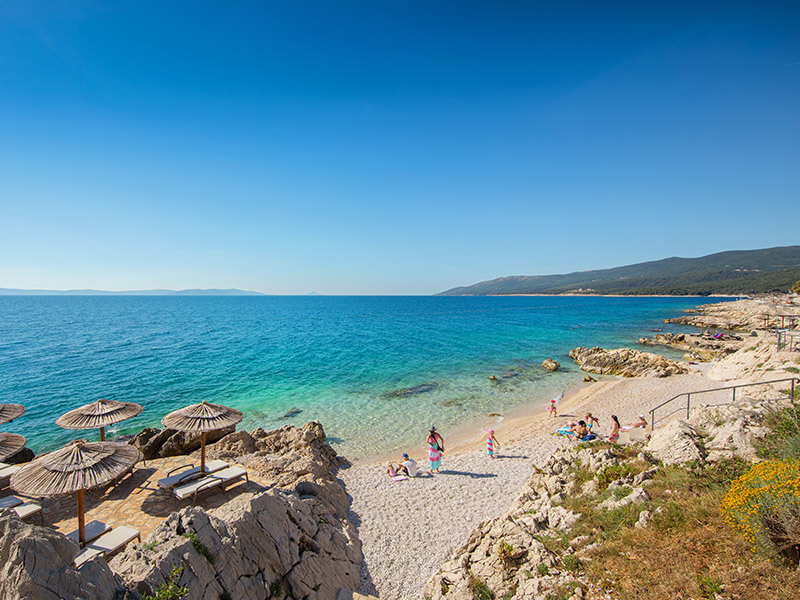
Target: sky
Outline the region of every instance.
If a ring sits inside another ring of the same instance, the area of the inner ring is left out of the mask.
[[[611,267],[674,256],[693,257],[729,250],[800,244],[800,4],[788,2],[475,2],[471,1],[115,2],[5,0],[0,5],[0,287],[62,289],[237,288],[275,294],[428,294],[501,276],[549,274]]]

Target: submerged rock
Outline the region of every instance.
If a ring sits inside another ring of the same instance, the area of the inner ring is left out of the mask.
[[[436,383],[426,383],[420,385],[386,392],[380,396],[381,398],[388,399],[398,398],[425,393],[435,390],[439,385]]]

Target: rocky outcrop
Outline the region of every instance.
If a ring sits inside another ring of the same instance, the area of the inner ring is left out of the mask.
[[[352,523],[333,513],[311,495],[287,494],[276,489],[258,494],[244,494],[214,510],[206,511],[197,507],[187,507],[169,516],[149,537],[144,544],[135,544],[111,561],[111,567],[140,593],[152,593],[165,583],[174,565],[178,566],[181,573],[178,584],[187,587],[189,599],[230,597],[244,600],[276,597],[290,599],[334,599],[339,589],[356,589],[360,583],[361,546]]]
[[[122,578],[115,574],[103,560],[88,562],[80,571],[73,567],[73,561],[78,551],[78,545],[63,535],[48,528],[24,523],[11,508],[0,512],[0,597],[4,600],[81,600],[89,598],[100,600],[139,600],[139,594],[128,590]]]
[[[662,356],[626,348],[612,349],[578,347],[570,351],[569,356],[577,362],[582,370],[599,374],[632,377],[648,376],[661,377],[677,374],[686,373],[686,369],[674,361],[666,359]]]
[[[740,347],[741,338],[737,336],[736,338],[714,339],[711,335],[703,336],[686,334],[660,333],[651,338],[643,337],[638,340],[641,345],[661,345],[670,347],[680,350],[686,351],[691,359],[709,361],[717,357],[733,353]]]
[[[138,600],[141,594],[154,594],[168,581],[176,566],[178,575],[176,585],[188,588],[187,600],[227,598],[250,600],[273,598],[319,600],[336,598],[339,591],[358,589],[363,556],[356,530],[348,518],[349,498],[335,479],[334,469],[341,463],[334,450],[324,442],[326,436],[320,423],[312,422],[301,428],[287,426],[275,431],[233,432],[208,448],[211,455],[239,461],[275,484],[259,493],[243,493],[216,509],[207,511],[193,505],[173,513],[142,542],[131,544],[108,564],[103,559],[91,560],[78,571],[71,566],[79,547],[59,532],[21,522],[11,509],[0,513],[0,597],[4,600],[85,600]],[[145,444],[162,434],[157,430],[141,437]]]
[[[200,449],[201,443],[201,433],[180,432],[172,429],[145,428],[128,442],[138,448],[142,453],[145,460],[174,456],[185,455]],[[206,433],[206,443],[212,443],[233,432],[234,426]]]
[[[550,371],[555,371],[559,370],[561,365],[553,359],[549,358],[542,362],[542,367]]]

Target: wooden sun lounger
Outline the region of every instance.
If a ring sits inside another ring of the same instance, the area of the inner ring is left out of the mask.
[[[97,520],[93,520],[85,525],[85,539],[87,543],[92,541],[111,530],[111,527],[104,523]],[[79,530],[76,529],[66,534],[67,537],[73,540],[77,543],[79,543]]]
[[[131,541],[138,538],[140,541],[140,531],[126,526],[120,526],[106,533],[87,545],[79,551],[74,560],[75,566],[79,568],[88,561],[98,556],[103,556],[107,557],[122,549]]]
[[[7,485],[9,481],[11,476],[15,473],[20,470],[21,467],[14,465],[10,465],[0,469],[0,487],[3,487]]]
[[[184,483],[204,477],[199,466],[188,465],[184,465],[169,472],[167,477],[163,478],[158,481],[158,486],[167,490]],[[228,467],[228,464],[220,460],[213,460],[205,464],[205,473],[207,474],[219,471]],[[173,475],[175,472],[185,468],[189,467],[188,469]]]
[[[23,500],[15,496],[10,496],[0,499],[0,509],[11,508],[19,505],[23,503]]]
[[[178,486],[172,488],[172,492],[178,500],[182,500],[190,496],[196,497],[197,493],[218,487],[222,487],[243,477],[249,482],[249,478],[246,470],[239,467],[228,467],[186,484]]]
[[[29,501],[31,502],[26,502],[13,507],[21,519],[25,519],[38,514],[43,524],[44,524],[43,511],[41,505],[35,502]]]

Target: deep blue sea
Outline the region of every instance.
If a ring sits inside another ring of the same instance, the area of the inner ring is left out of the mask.
[[[97,431],[75,432],[55,427],[54,420],[66,411],[100,398],[139,402],[146,408],[140,416],[111,428],[110,435],[134,432],[145,426],[159,425],[161,417],[171,410],[203,400],[231,405],[245,412],[243,428],[272,428],[319,419],[339,452],[357,458],[421,443],[430,424],[446,431],[532,403],[544,403],[583,377],[566,353],[575,346],[629,346],[652,328],[676,329],[662,324],[665,318],[676,316],[684,309],[715,300],[706,298],[518,297],[274,297],[20,296],[0,296],[0,401],[25,404],[27,414],[1,430],[24,434],[35,452],[50,450],[80,435],[96,439]],[[550,356],[563,364],[560,373],[545,372],[540,363]]]

